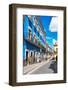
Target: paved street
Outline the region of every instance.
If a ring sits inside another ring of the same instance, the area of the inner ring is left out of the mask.
[[[57,65],[53,59],[52,61],[52,57],[51,59],[38,63],[30,65],[25,66],[24,69],[24,74],[39,74],[52,73],[56,73],[57,71]]]
[[[23,72],[24,70],[24,74],[30,74],[43,66],[43,65],[48,63],[50,61],[48,60],[46,61],[45,61],[38,63],[33,64],[25,66]]]
[[[49,62],[36,70],[37,71],[32,72],[32,74],[42,74],[49,73],[53,73],[54,71],[50,68],[49,68],[52,62],[53,61],[49,61]]]
[[[35,71],[31,73],[34,74],[43,74],[48,73],[52,73],[55,72],[51,69],[49,67],[52,62],[53,61],[49,61],[49,62],[38,69]]]

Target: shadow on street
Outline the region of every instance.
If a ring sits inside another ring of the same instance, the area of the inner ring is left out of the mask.
[[[55,61],[53,60],[49,67],[51,69],[55,72],[53,73],[57,73],[57,61]]]

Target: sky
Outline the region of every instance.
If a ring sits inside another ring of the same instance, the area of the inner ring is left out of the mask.
[[[44,30],[46,33],[46,41],[50,47],[54,47],[53,46],[57,40],[57,36],[58,26],[58,17],[54,16],[40,16],[41,21],[44,28]]]

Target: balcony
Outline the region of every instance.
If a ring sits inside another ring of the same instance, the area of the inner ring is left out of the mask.
[[[39,49],[45,50],[46,49],[36,37],[36,36],[33,37],[31,33],[27,40],[25,37],[24,40],[25,40],[31,44],[37,47],[37,48],[41,48]]]
[[[41,45],[37,45],[37,44],[28,39],[25,39],[27,42],[38,48],[43,50],[44,51],[47,49],[45,48]]]

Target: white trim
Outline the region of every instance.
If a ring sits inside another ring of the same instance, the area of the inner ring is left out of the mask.
[[[25,8],[21,9],[23,8],[18,8],[17,11],[17,56],[16,54],[17,58],[16,62],[17,60],[17,66],[16,64],[17,68],[17,73],[16,71],[17,75],[16,73],[17,77],[16,75],[17,82],[26,82],[39,81],[43,81],[58,80],[63,80],[63,57],[64,59],[63,54],[63,37],[64,39],[63,34],[63,27],[64,29],[63,22],[63,18],[64,20],[63,15],[64,12],[61,10],[62,11],[58,10],[50,10],[44,9],[46,10],[42,9],[44,10],[40,9],[31,9]],[[58,42],[58,73],[54,74],[56,73],[51,74],[47,74],[41,75],[43,74],[38,75],[40,74],[30,75],[23,75],[22,72],[23,68],[22,65],[23,55],[22,57],[23,53],[22,51],[23,49],[22,48],[23,42],[22,38],[23,34],[22,32],[23,28],[22,30],[23,26],[22,28],[23,23],[22,19],[23,17],[22,16],[23,14],[27,15],[31,14],[32,15],[40,15],[44,16],[42,15],[48,16],[46,15],[53,16],[58,16],[58,39],[59,37]]]
[[[32,30],[33,29],[29,26],[28,25],[28,29]]]
[[[26,49],[24,50],[29,52],[29,49]]]

